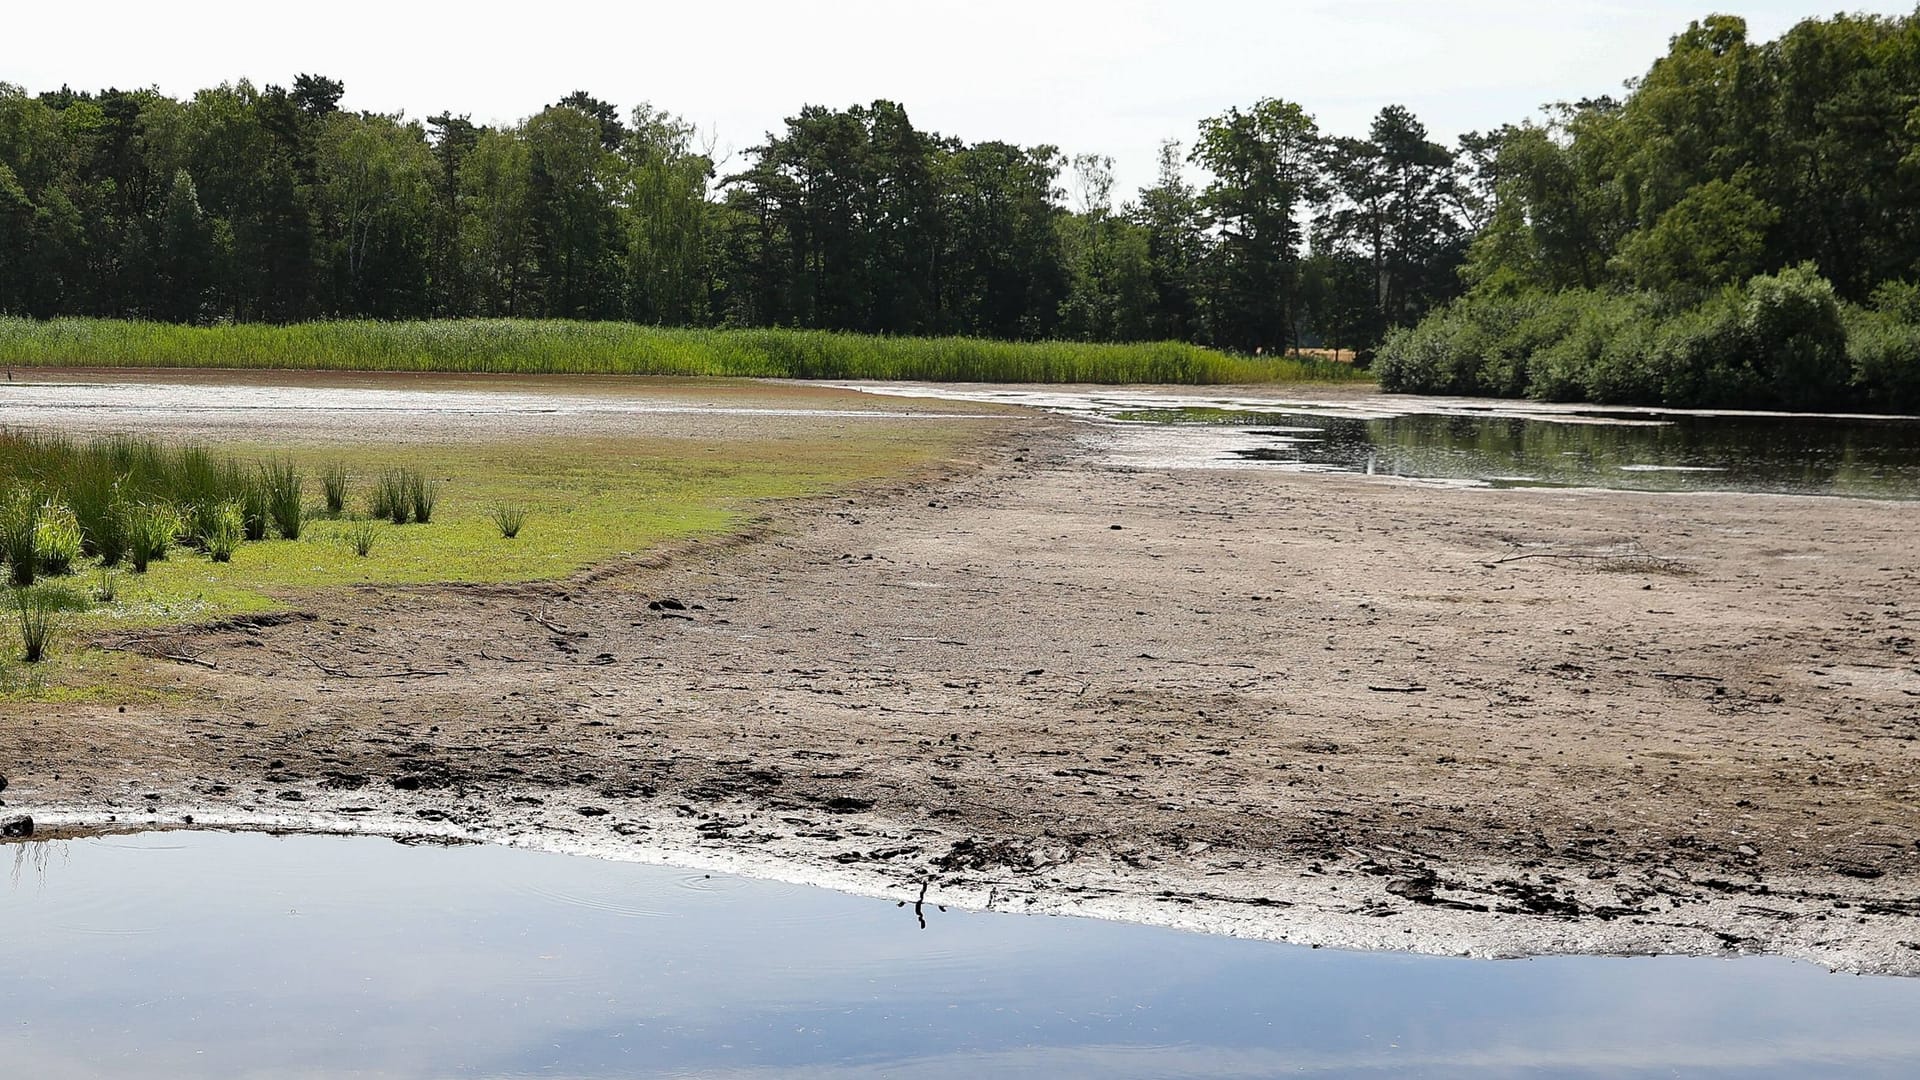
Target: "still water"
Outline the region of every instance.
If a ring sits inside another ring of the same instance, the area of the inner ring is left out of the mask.
[[[1564,958],[1511,963],[1322,951],[1094,921],[926,910],[923,929],[912,907],[796,886],[492,847],[420,848],[374,839],[173,832],[10,846],[11,881],[0,889],[0,1075],[41,1080],[105,1077],[1108,1077],[1425,1076],[1524,1077],[1910,1077],[1920,1074],[1920,981],[1839,976],[1786,960]]]
[[[1572,486],[1654,491],[1726,491],[1898,498],[1920,498],[1920,423],[1914,420],[1731,414],[1565,412],[1527,416],[1451,412],[1369,416],[1310,411],[1274,412],[1205,408],[1118,410],[1113,419],[1133,424],[1229,426],[1246,430],[1249,441],[1226,452],[1244,459],[1320,469],[1509,486]]]
[[[847,386],[874,395],[922,397],[1038,408],[1103,424],[1112,463],[1143,468],[1271,467],[1306,472],[1344,472],[1494,487],[1583,487],[1651,491],[1713,491],[1920,499],[1920,418],[1607,408],[1502,400],[1351,393],[1318,400],[1146,388],[1023,388],[860,383]]]

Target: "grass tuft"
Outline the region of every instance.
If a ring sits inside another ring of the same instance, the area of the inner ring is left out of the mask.
[[[283,459],[261,467],[259,480],[266,492],[267,513],[280,537],[287,540],[298,540],[303,523],[302,478],[292,463]]]
[[[0,504],[0,554],[4,555],[8,570],[8,581],[17,589],[34,584],[38,569],[37,545],[42,504],[40,496],[33,491],[22,489],[11,492]]]
[[[22,659],[28,663],[39,663],[45,658],[47,647],[55,630],[57,604],[45,594],[29,588],[15,588],[12,593],[22,648]]]
[[[127,512],[128,560],[136,573],[145,574],[151,562],[165,560],[169,548],[182,528],[181,516],[166,504],[142,503],[129,508]]]
[[[73,572],[76,564],[82,557],[82,532],[76,517],[66,506],[56,503],[47,503],[41,509],[35,532],[34,554],[40,573],[50,577],[64,576]]]
[[[245,521],[242,507],[233,501],[215,506],[207,517],[207,528],[203,536],[206,553],[214,563],[229,563],[245,532]]]
[[[428,479],[416,470],[410,470],[406,477],[407,495],[413,518],[418,524],[429,524],[439,498],[439,481]]]
[[[378,534],[374,522],[359,522],[349,527],[342,535],[349,548],[359,557],[366,558],[374,546]]]
[[[524,525],[527,513],[525,507],[517,504],[495,504],[488,514],[504,539],[515,539]]]
[[[337,518],[345,512],[349,491],[349,476],[344,463],[332,462],[324,466],[321,473],[321,481],[325,512],[328,516]]]

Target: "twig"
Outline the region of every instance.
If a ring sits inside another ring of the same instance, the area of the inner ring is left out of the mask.
[[[1390,686],[1370,685],[1366,688],[1371,692],[1406,694],[1427,692],[1427,688],[1419,685],[1403,686]]]
[[[1679,681],[1696,681],[1718,683],[1725,682],[1723,678],[1710,676],[1676,673],[1654,672],[1651,677],[1668,680]]]
[[[335,668],[331,668],[310,657],[302,657],[323,673],[331,677],[355,679],[416,678],[446,676],[449,672],[440,670],[429,671],[412,669],[394,672],[355,673]]]
[[[152,658],[167,660],[198,666],[212,670],[217,670],[216,665],[212,663],[195,657],[178,654],[162,653],[141,653]]]
[[[554,633],[561,636],[582,639],[589,638],[588,632],[575,630],[560,624],[554,623],[543,616],[529,611],[517,610],[513,612],[533,621]]]

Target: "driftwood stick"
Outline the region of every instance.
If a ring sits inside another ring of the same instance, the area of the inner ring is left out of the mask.
[[[411,669],[392,672],[377,672],[357,673],[327,666],[310,657],[302,657],[327,676],[352,679],[420,678],[444,676],[450,674],[443,670],[417,670]]]

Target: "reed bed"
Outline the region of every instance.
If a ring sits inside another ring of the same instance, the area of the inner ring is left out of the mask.
[[[1179,342],[1120,344],[998,341],[966,338],[908,338],[783,329],[708,330],[659,328],[627,323],[488,319],[397,322],[333,321],[287,325],[239,324],[208,327],[90,318],[40,320],[0,317],[0,364],[43,367],[156,367],[469,373],[655,375],[966,382],[1208,385],[1312,381],[1368,381],[1369,374],[1344,363],[1307,358],[1238,356]]]

